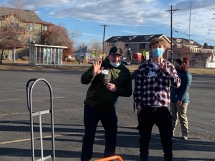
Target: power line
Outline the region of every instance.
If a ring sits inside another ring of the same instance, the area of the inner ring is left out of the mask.
[[[187,36],[189,36],[189,34],[175,30],[173,30],[174,32],[183,34]]]
[[[201,37],[200,36],[190,35],[191,36],[199,39],[208,41],[215,42],[215,40]],[[174,32],[188,36],[189,36],[189,34],[175,30],[173,30]]]
[[[171,24],[171,60],[173,64],[173,53],[172,40],[172,14],[176,11],[180,9],[172,9],[172,5],[171,4],[171,9],[169,10],[165,10],[168,11],[171,15],[171,20],[170,18]]]

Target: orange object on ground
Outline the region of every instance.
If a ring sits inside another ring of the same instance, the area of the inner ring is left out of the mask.
[[[108,157],[96,160],[94,161],[105,161],[116,160],[123,161],[123,159],[119,156],[110,156],[112,157]]]

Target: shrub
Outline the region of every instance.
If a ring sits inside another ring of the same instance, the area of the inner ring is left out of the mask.
[[[67,60],[65,61],[70,62],[75,62],[76,61],[75,57],[69,57],[65,59]]]

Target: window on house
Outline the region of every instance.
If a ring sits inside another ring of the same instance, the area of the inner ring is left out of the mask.
[[[215,55],[213,53],[211,56],[211,61],[214,61]]]
[[[146,37],[145,35],[145,41],[149,40],[150,37]]]
[[[180,43],[181,41],[181,39],[176,39],[176,41]]]
[[[177,48],[181,48],[183,46],[180,44],[176,44]]]
[[[17,29],[19,28],[19,23],[13,22],[11,22],[10,25],[12,28]]]
[[[34,24],[33,23],[29,23],[28,26],[28,30],[33,31],[34,29]]]
[[[145,43],[141,43],[140,45],[140,49],[145,49]]]
[[[194,41],[189,41],[190,44],[194,44]]]
[[[48,26],[42,25],[42,31],[47,31],[48,30]]]

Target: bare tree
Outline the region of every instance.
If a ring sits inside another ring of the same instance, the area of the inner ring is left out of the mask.
[[[117,43],[116,41],[116,47],[121,48],[123,53],[121,54],[124,56],[128,55],[127,54],[127,49],[125,45],[125,42],[118,41]]]
[[[3,58],[4,50],[7,49],[14,49],[18,47],[23,46],[23,44],[19,37],[19,32],[18,34],[17,30],[15,26],[5,26],[0,28],[0,48],[2,49],[1,58],[2,58]],[[2,63],[2,59],[1,59],[1,63]],[[21,31],[20,32],[21,34]]]
[[[71,31],[70,32],[69,34],[72,39],[74,39],[82,34],[77,28]]]
[[[21,1],[14,0],[10,0],[9,3],[12,7],[18,9],[22,9],[23,7],[23,2]]]
[[[72,48],[73,46],[73,42],[67,30],[64,26],[60,25],[61,26],[53,25],[55,26],[51,26],[48,31],[44,32],[42,36],[43,43],[51,45],[58,45],[67,46],[68,48]]]
[[[13,10],[12,9],[10,14],[5,16],[5,18],[2,22],[0,32],[1,37],[0,40],[2,42],[0,42],[2,50],[2,54],[1,57],[3,57],[4,50],[13,50],[13,62],[15,62],[16,56],[16,51],[22,49],[26,44],[28,39],[26,26],[23,22],[22,24],[21,15],[25,14],[25,12],[23,9],[22,11],[23,3],[24,2],[20,1],[11,0],[9,2],[14,9]]]
[[[104,45],[104,52],[107,56],[108,55],[111,48],[112,47],[110,43],[105,42]]]
[[[186,57],[187,58],[191,58],[192,56],[192,54],[189,47],[183,46],[180,48],[176,48],[174,49],[174,53],[177,54],[177,57],[181,57],[182,58]]]
[[[214,53],[208,52],[204,53],[201,53],[202,56],[204,61],[205,61],[210,58],[213,54]]]
[[[95,56],[99,58],[101,56],[102,52],[102,47],[101,43],[96,40],[92,40],[89,45],[90,47],[90,52],[94,53],[93,52],[97,54]]]
[[[13,49],[13,60],[15,63],[15,53],[16,55],[15,49],[19,47],[21,47],[25,45],[25,41],[24,40],[25,38],[26,28],[21,25],[20,26],[19,14],[20,14],[17,9],[13,14],[6,16],[4,22],[3,20],[2,25],[0,28],[0,45],[2,50],[1,59],[2,57],[3,59],[3,54],[5,49]],[[2,59],[1,60],[2,63]]]

